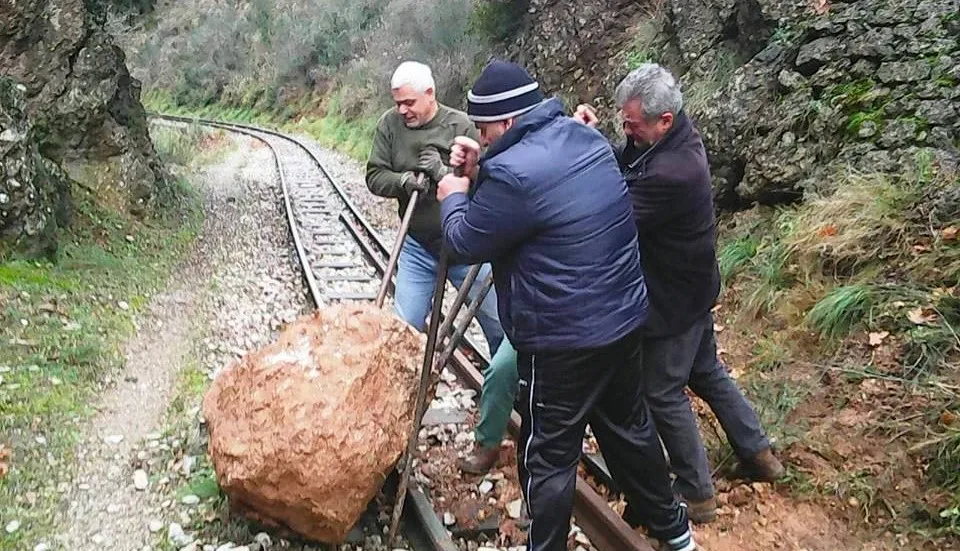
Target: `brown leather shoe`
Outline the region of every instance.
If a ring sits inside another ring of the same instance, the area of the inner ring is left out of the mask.
[[[460,468],[463,472],[480,475],[487,473],[496,463],[499,456],[500,446],[488,447],[476,445],[472,453],[461,461]]]
[[[738,474],[745,478],[760,482],[774,483],[785,475],[785,469],[781,462],[774,456],[771,449],[767,448],[748,460],[742,460]]]
[[[707,524],[713,521],[717,518],[717,502],[715,497],[711,497],[701,501],[686,500],[686,509],[689,520],[695,524]]]

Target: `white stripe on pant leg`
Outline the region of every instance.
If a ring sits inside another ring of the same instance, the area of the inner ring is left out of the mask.
[[[526,492],[526,506],[528,515],[530,518],[530,523],[527,530],[528,536],[528,549],[534,549],[532,538],[533,528],[533,517],[531,509],[532,472],[529,467],[529,449],[535,432],[534,427],[534,402],[535,368],[535,355],[531,355],[531,379],[529,393],[530,433],[524,451],[524,466],[528,473],[528,478]]]
[[[684,534],[667,542],[673,551],[692,551],[696,550],[696,545],[691,532],[689,529]]]

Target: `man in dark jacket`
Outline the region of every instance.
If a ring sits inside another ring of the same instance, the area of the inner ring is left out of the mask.
[[[773,455],[755,412],[717,357],[712,309],[721,287],[715,249],[716,231],[709,166],[701,136],[682,109],[683,101],[679,83],[667,69],[655,64],[644,64],[629,74],[616,89],[616,100],[627,141],[615,150],[630,192],[650,305],[644,336],[644,390],[676,477],[675,487],[688,504],[690,518],[695,522],[710,522],[716,515],[716,502],[707,458],[685,390],[686,385],[709,404],[719,420],[741,462],[743,474],[757,480],[772,481],[783,475],[783,467]],[[581,105],[574,117],[591,125],[596,121],[591,110]]]
[[[464,166],[467,177],[446,176],[438,186],[444,241],[451,251],[466,262],[492,262],[501,324],[518,353],[519,390],[518,407],[522,417],[522,436],[518,446],[518,468],[529,515],[528,548],[533,551],[565,551],[585,424],[590,423],[616,480],[636,515],[628,520],[645,524],[650,534],[676,550],[695,550],[685,512],[671,493],[665,462],[640,387],[643,348],[641,332],[647,301],[627,189],[612,152],[601,134],[566,117],[559,99],[544,101],[536,82],[518,65],[497,61],[487,66],[468,95],[468,114],[480,130],[481,142],[489,147],[478,167],[480,145],[460,136],[451,154],[451,164]],[[472,198],[467,194],[471,179],[476,183]]]

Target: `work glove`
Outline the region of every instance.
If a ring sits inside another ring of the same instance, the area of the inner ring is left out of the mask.
[[[434,182],[438,182],[445,176],[451,172],[451,169],[444,164],[441,155],[437,149],[433,147],[428,147],[421,150],[419,154],[418,170],[424,173]]]
[[[401,173],[401,186],[406,193],[410,196],[415,190],[422,194],[427,190],[428,184],[427,180],[418,181],[417,175],[411,171]]]

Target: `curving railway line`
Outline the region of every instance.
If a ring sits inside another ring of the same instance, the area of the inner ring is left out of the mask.
[[[344,190],[325,169],[312,145],[280,132],[248,125],[188,117],[154,114],[155,118],[182,123],[197,124],[249,136],[266,145],[273,153],[280,182],[291,235],[312,300],[318,306],[334,301],[345,300],[375,301],[390,252],[388,246],[365,219]],[[649,544],[629,527],[588,482],[581,477],[577,479],[574,512],[576,521],[596,549],[604,551],[651,551]],[[413,486],[409,491],[408,509],[412,512],[406,535],[415,548],[442,551],[453,551],[457,549],[440,518],[422,491]],[[453,354],[449,364],[461,383],[479,393],[482,380],[481,372],[489,361],[487,355],[478,349],[473,340],[467,335],[460,349]],[[609,486],[611,481],[601,456],[585,453],[583,462],[587,472]],[[511,432],[515,435],[519,432],[519,415],[514,412],[510,425]]]

